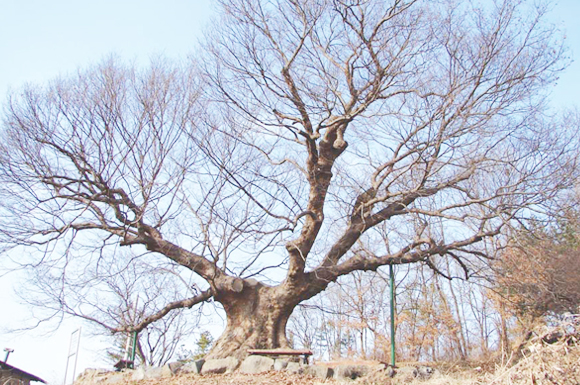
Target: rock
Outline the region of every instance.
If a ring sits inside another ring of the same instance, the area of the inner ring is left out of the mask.
[[[388,365],[388,366],[384,367],[386,368],[381,372],[384,373],[387,377],[392,378],[394,377],[396,372],[393,366]],[[379,373],[381,373],[380,371]]]
[[[167,378],[172,376],[173,374],[169,366],[170,365],[165,365],[162,367],[145,367],[145,379],[152,379]]]
[[[238,368],[240,364],[239,360],[233,357],[229,357],[221,359],[212,359],[205,361],[201,370],[201,374],[215,374],[230,373],[234,371]]]
[[[276,359],[274,363],[274,370],[277,371],[281,371],[287,368],[289,361],[284,359]]]
[[[168,368],[170,369],[171,373],[175,375],[176,374],[179,372],[184,365],[184,363],[180,362],[172,362],[168,364]]]
[[[286,371],[293,374],[300,374],[304,373],[304,367],[298,362],[288,362],[287,366],[286,367]]]
[[[422,380],[426,380],[431,378],[435,374],[436,370],[434,368],[427,366],[417,366],[415,367],[403,367],[396,370],[396,376],[399,377],[404,381],[409,381],[415,378]]]
[[[180,370],[181,373],[191,373],[200,374],[205,361],[204,359],[200,359],[186,364],[181,367]]]
[[[384,364],[379,364],[377,365],[340,365],[335,368],[333,378],[338,379],[349,379],[353,380],[362,377],[368,376],[370,373],[386,369]]]
[[[385,366],[385,369],[383,370],[374,371],[365,376],[363,384],[392,384],[391,380],[395,374],[395,371],[392,366],[388,365],[390,366]]]
[[[416,377],[420,379],[425,380],[431,378],[435,372],[435,369],[431,367],[427,366],[420,366],[416,367]]]
[[[145,371],[144,367],[140,366],[138,368],[132,371],[131,376],[131,380],[133,381],[137,381],[144,380],[145,378]]]
[[[271,371],[274,367],[275,360],[271,358],[257,355],[250,355],[243,361],[239,369],[240,372],[248,374],[254,374],[266,372]]]
[[[362,369],[362,365],[338,365],[334,370],[333,378],[338,379],[351,379],[353,380],[360,377],[364,376],[366,374],[366,370]]]
[[[325,366],[319,365],[311,365],[304,368],[304,374],[306,374],[319,378],[323,379],[327,379],[332,377],[334,372],[333,369]]]
[[[414,367],[409,367],[411,366],[407,367],[401,367],[396,369],[395,374],[397,379],[401,378],[401,381],[406,382],[410,382],[417,377],[417,369]]]

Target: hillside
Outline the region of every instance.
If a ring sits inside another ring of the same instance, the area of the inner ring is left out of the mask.
[[[549,334],[534,336],[522,350],[519,359],[513,359],[508,363],[493,363],[469,365],[450,364],[438,366],[430,378],[415,378],[412,365],[398,368],[397,373],[391,378],[388,370],[376,371],[368,376],[352,380],[323,379],[303,374],[292,374],[281,371],[274,371],[258,374],[247,374],[239,373],[202,375],[178,373],[174,375],[168,373],[162,374],[162,367],[158,378],[145,379],[136,381],[132,380],[136,371],[120,372],[87,371],[76,380],[75,385],[110,384],[123,385],[127,384],[150,385],[267,385],[271,384],[296,385],[341,384],[365,385],[380,384],[398,385],[403,384],[444,385],[507,385],[532,384],[536,385],[553,384],[580,384],[580,350],[577,337],[568,335],[553,343],[545,342]]]

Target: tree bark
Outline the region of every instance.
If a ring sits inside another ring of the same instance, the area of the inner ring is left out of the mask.
[[[238,292],[234,291],[225,291],[219,292],[213,298],[223,305],[227,316],[227,327],[206,358],[210,359],[232,357],[243,359],[248,355],[247,349],[263,349],[292,348],[286,336],[286,326],[289,318],[299,301],[291,297],[283,287],[270,287],[253,280],[243,280],[243,290]]]

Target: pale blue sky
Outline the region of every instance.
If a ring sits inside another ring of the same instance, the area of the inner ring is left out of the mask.
[[[212,0],[91,0],[0,0],[0,101],[4,101],[8,88],[17,89],[27,82],[41,83],[96,62],[111,53],[128,60],[136,60],[144,62],[151,56],[162,54],[170,58],[185,59],[193,50],[205,23],[209,21]],[[3,328],[17,326],[18,322],[28,315],[27,309],[14,302],[12,288],[17,282],[12,278],[0,275],[0,360],[4,357],[3,347],[15,348],[8,362],[54,383],[62,381],[70,333],[78,326],[79,322],[68,322],[52,337],[32,333],[16,336],[2,335]],[[551,17],[554,23],[566,31],[567,43],[575,60],[562,77],[553,91],[553,105],[569,107],[578,104],[580,81],[580,0],[562,0],[553,3],[554,11]],[[99,346],[86,346],[80,356],[79,371],[88,366],[98,366],[103,364],[95,361]],[[83,345],[91,345],[87,340],[83,340]]]
[[[25,82],[40,82],[98,61],[107,54],[115,53],[126,59],[146,60],[150,55],[163,54],[172,58],[183,58],[192,51],[203,25],[208,22],[211,9],[211,0],[92,0],[0,0],[0,94],[3,98],[8,87],[18,87]]]
[[[579,95],[580,97],[580,34],[580,0],[562,0],[553,2],[553,11],[551,15],[551,20],[560,28],[565,32],[566,39],[566,43],[570,50],[573,61],[569,68],[561,75],[553,94],[554,105],[568,107],[580,105]]]

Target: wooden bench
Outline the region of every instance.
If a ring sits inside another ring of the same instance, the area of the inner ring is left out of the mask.
[[[248,349],[247,352],[252,355],[271,356],[276,356],[274,357],[283,356],[301,356],[304,364],[308,364],[308,357],[314,354],[311,350],[303,349],[304,350],[285,349]]]

